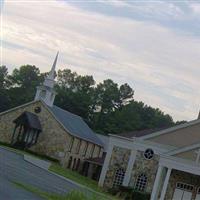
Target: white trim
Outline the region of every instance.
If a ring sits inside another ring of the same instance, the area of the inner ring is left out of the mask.
[[[169,169],[168,167],[167,172],[164,183],[161,194],[160,200],[164,200],[165,198],[165,197],[167,190],[168,185],[171,173],[171,171],[172,171],[170,167]]]
[[[161,146],[157,146],[157,144],[152,142],[139,140],[137,138],[133,139],[123,137],[114,135],[110,135],[110,141],[112,144],[117,146],[120,147],[132,150],[132,149],[135,150],[144,151],[148,148],[153,149],[154,153],[158,155],[170,151],[168,150],[172,150],[172,148],[167,148],[167,149],[163,147],[162,149]]]
[[[151,200],[156,200],[158,199],[159,191],[161,184],[160,185],[162,175],[164,168],[163,166],[159,165],[156,175],[156,177],[154,183],[153,189],[151,195]]]
[[[136,150],[131,150],[131,153],[128,164],[125,175],[123,183],[123,186],[128,186],[130,181],[131,176],[134,163],[135,163],[137,152]]]
[[[190,162],[184,159],[179,158],[170,156],[166,156],[162,155],[160,158],[159,164],[168,168],[175,169],[177,170],[186,172],[197,175],[200,175],[200,164],[196,164],[195,162]]]
[[[198,120],[195,120],[179,125],[166,129],[156,132],[153,133],[145,136],[140,137],[140,138],[145,140],[147,139],[151,139],[155,137],[161,136],[161,135],[169,133],[180,129],[187,128],[187,127],[195,125],[200,123],[200,119],[196,119]]]
[[[109,144],[108,151],[105,158],[101,173],[98,184],[99,186],[103,187],[106,175],[109,165],[112,154],[113,148],[113,144]]]
[[[167,155],[174,155],[182,153],[196,149],[196,148],[200,148],[200,143],[198,143],[191,145],[182,147],[168,152]]]

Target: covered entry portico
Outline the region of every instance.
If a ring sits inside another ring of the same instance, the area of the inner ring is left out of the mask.
[[[161,156],[157,173],[153,188],[152,194],[151,196],[151,200],[200,200],[200,165],[194,162],[189,162],[185,160],[179,158],[168,156]]]

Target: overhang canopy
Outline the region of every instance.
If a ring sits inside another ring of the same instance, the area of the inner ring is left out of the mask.
[[[40,121],[37,115],[34,114],[30,112],[25,111],[25,112],[21,114],[18,118],[13,121],[14,123],[18,125],[19,124],[21,124],[27,126],[32,129],[36,129],[37,130],[42,131],[42,129]]]

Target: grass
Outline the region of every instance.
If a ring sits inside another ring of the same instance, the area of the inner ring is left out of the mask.
[[[100,195],[103,200],[118,200],[118,199],[102,189],[103,188],[98,187],[98,186],[97,182],[87,177],[83,176],[76,172],[71,170],[62,168],[58,163],[54,161],[50,158],[50,160],[48,156],[40,155],[30,151],[26,151],[18,149],[12,147],[8,144],[0,142],[0,146],[2,146],[5,148],[6,148],[11,151],[18,153],[22,155],[26,154],[27,155],[33,156],[41,159],[46,160],[52,161],[52,163],[49,170],[57,174],[67,178],[77,183],[86,187],[85,190],[89,191],[95,194],[95,196],[97,192],[99,196]],[[33,190],[34,193],[37,192],[35,193],[39,192],[41,196],[42,195],[46,195],[48,194],[38,190],[38,189],[23,185],[20,186],[24,188],[24,189]],[[58,198],[54,195],[53,195],[55,198],[51,200],[58,199],[62,199],[59,195],[59,198]],[[77,194],[77,192],[76,191],[76,195],[83,195],[81,194]],[[70,194],[73,195],[74,195],[74,193]],[[52,198],[51,196],[50,200]],[[84,197],[83,200],[85,200]],[[19,183],[18,186],[20,185]],[[24,187],[29,187],[27,188]],[[50,195],[49,193],[48,196]]]
[[[77,191],[72,191],[69,193],[65,195],[52,194],[50,193],[39,190],[39,189],[29,185],[26,185],[22,183],[17,182],[13,182],[16,186],[23,189],[33,193],[47,200],[107,200],[107,198],[97,196],[97,195],[92,194],[88,195],[83,192]]]
[[[52,163],[49,170],[57,174],[67,178],[75,182],[87,187],[88,188],[94,191],[94,192],[102,194],[102,196],[106,197],[106,199],[115,200],[117,200],[117,198],[111,195],[104,190],[103,189],[103,188],[98,187],[98,183],[95,181],[87,177],[83,176],[76,172],[69,169],[65,169],[63,168],[58,164]]]

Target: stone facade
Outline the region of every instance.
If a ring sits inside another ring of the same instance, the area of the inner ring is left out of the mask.
[[[73,136],[66,131],[63,127],[55,118],[52,114],[43,103],[39,101],[34,101],[36,102],[29,103],[0,114],[0,142],[10,143],[12,136],[15,124],[13,122],[16,118],[26,111],[36,114],[39,118],[42,127],[42,131],[39,136],[38,141],[35,145],[29,149],[40,154],[44,154],[46,155],[60,160],[62,164],[66,166],[71,155],[75,159],[81,159],[81,163],[85,157],[96,157],[102,155],[102,148],[99,146],[81,139]],[[35,113],[36,106],[41,108],[41,113]],[[73,137],[74,138],[74,142],[70,152],[69,147]],[[88,145],[87,152],[83,155],[84,150],[87,144]],[[91,151],[94,147],[94,152],[91,156]]]
[[[134,165],[132,169],[132,173],[129,185],[132,187],[135,187],[136,182],[139,175],[143,173],[144,174],[147,176],[147,185],[146,192],[151,193],[151,192],[153,188],[154,183],[157,171],[159,159],[159,157],[158,155],[154,155],[154,157],[150,160],[145,159],[143,155],[145,153],[141,151],[138,151],[136,157],[136,159]]]
[[[168,186],[165,200],[167,200],[172,199],[174,192],[176,188],[176,183],[179,182],[191,185],[195,186],[194,187],[192,199],[195,199],[197,191],[197,190],[200,186],[200,176],[199,176],[184,172],[175,170],[172,170],[172,174],[171,174]]]
[[[104,187],[108,188],[112,188],[115,174],[117,169],[122,168],[125,172],[126,170],[128,165],[129,157],[130,159],[131,150],[129,149],[119,147],[115,146],[113,148],[112,155],[110,161],[108,170],[106,176],[104,184]]]

